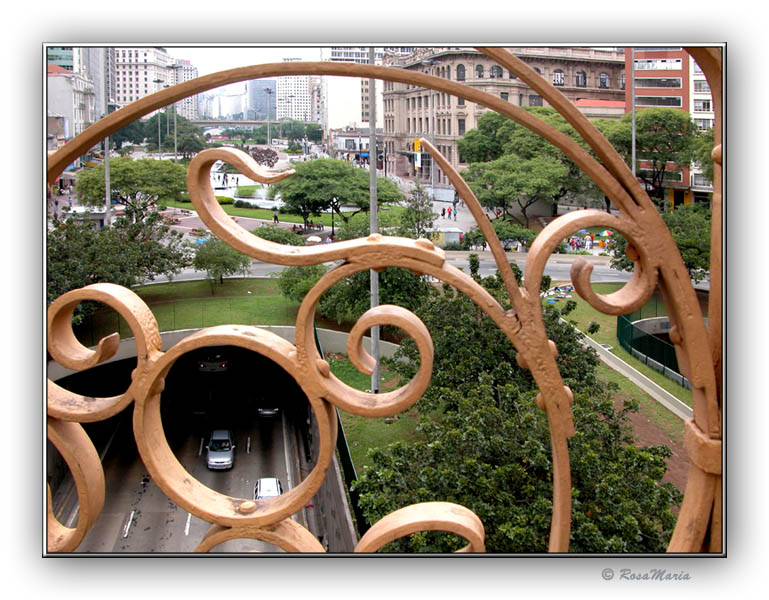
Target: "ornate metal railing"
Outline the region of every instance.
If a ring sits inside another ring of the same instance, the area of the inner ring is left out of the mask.
[[[49,185],[66,166],[97,142],[140,117],[175,101],[225,84],[269,76],[312,74],[375,78],[432,88],[489,107],[539,134],[571,158],[619,208],[619,217],[596,210],[574,211],[555,220],[538,235],[527,258],[523,288],[518,285],[488,219],[467,184],[428,140],[421,140],[470,209],[489,243],[513,308],[508,311],[468,275],[446,263],[444,252],[425,239],[413,240],[372,234],[368,238],[312,247],[286,247],[255,237],[228,218],[213,196],[208,173],[216,160],[226,161],[254,180],[271,183],[292,175],[290,171],[271,177],[245,153],[230,148],[201,151],[188,167],[188,194],[204,223],[227,244],[253,258],[282,265],[308,265],[340,260],[342,265],[323,276],[302,302],[296,319],[296,345],[263,330],[238,324],[201,329],[163,353],[156,318],[133,291],[111,284],[96,284],[66,293],[50,305],[48,317],[48,348],[52,357],[67,368],[84,370],[112,356],[118,345],[117,333],[103,338],[93,352],[79,343],[72,332],[71,316],[79,301],[96,300],[111,306],[127,321],[136,339],[137,363],[129,388],[117,397],[93,398],[71,393],[48,380],[48,435],[72,471],[81,504],[76,529],[64,527],[52,514],[50,487],[48,493],[48,551],[74,551],[100,514],[105,496],[104,474],[96,451],[80,424],[106,419],[134,403],[134,434],[140,455],[154,481],[174,503],[212,525],[196,550],[206,551],[226,540],[255,537],[292,552],[323,552],[323,547],[307,529],[290,519],[319,489],[332,459],[337,430],[334,407],[365,417],[391,416],[415,404],[430,383],[433,358],[432,341],[423,323],[412,313],[397,306],[380,306],[365,313],[352,329],[348,342],[349,358],[361,372],[371,372],[374,360],[362,348],[363,333],[374,325],[395,325],[412,337],[419,349],[421,365],[414,378],[398,390],[374,395],[352,389],[334,376],[314,346],[312,322],[321,293],[343,278],[363,270],[399,266],[440,279],[470,297],[498,325],[517,350],[517,363],[530,370],[540,390],[536,401],[549,421],[553,463],[553,501],[549,551],[568,552],[571,516],[571,481],[567,439],[574,434],[571,391],[564,385],[556,364],[557,347],[546,336],[538,291],[546,262],[558,243],[585,226],[614,228],[628,239],[627,255],[636,263],[632,278],[620,291],[607,295],[595,294],[589,283],[592,266],[578,259],[571,269],[575,290],[594,308],[611,315],[630,313],[643,305],[657,288],[662,294],[673,326],[670,333],[682,371],[692,383],[694,418],[685,424],[685,445],[692,465],[669,552],[721,552],[721,532],[721,56],[719,48],[688,48],[707,76],[716,110],[709,330],[704,323],[690,278],[675,244],[654,205],[615,150],[560,92],[503,48],[478,49],[523,80],[571,123],[597,158],[563,134],[518,107],[457,82],[391,67],[323,62],[269,64],[222,71],[171,87],[108,115],[48,158]],[[277,498],[258,502],[217,493],[197,481],[174,457],[161,427],[160,396],[166,374],[180,355],[212,344],[240,346],[268,357],[292,375],[306,394],[319,426],[319,448],[316,466],[300,484]],[[484,551],[484,527],[475,513],[455,504],[436,502],[403,507],[379,521],[357,542],[356,552],[372,552],[395,539],[419,530],[446,530],[462,536],[469,542],[464,551]]]

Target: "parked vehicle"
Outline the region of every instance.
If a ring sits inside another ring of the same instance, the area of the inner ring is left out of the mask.
[[[211,434],[209,441],[206,447],[207,452],[206,457],[208,468],[214,470],[231,469],[234,463],[234,454],[235,446],[233,442],[231,430],[214,430]]]
[[[280,496],[283,492],[281,483],[278,478],[275,477],[259,478],[256,482],[254,490],[254,500],[260,500]]]

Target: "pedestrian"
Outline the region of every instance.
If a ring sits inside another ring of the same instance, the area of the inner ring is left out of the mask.
[[[441,218],[445,218],[446,212],[446,210],[444,206],[441,211]]]
[[[273,223],[279,223],[279,220],[278,213],[277,209],[274,209],[273,212]]]
[[[456,207],[453,211],[454,222],[455,221],[457,220],[457,212]]]

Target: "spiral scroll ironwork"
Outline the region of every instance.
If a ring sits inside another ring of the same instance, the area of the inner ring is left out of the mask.
[[[420,354],[420,369],[412,380],[399,389],[382,395],[356,391],[334,377],[316,348],[311,330],[315,309],[322,293],[340,279],[358,271],[396,266],[435,277],[470,297],[502,330],[518,352],[518,364],[530,370],[540,390],[536,404],[547,413],[553,454],[553,503],[549,549],[554,552],[568,552],[571,514],[571,485],[567,439],[574,434],[571,391],[564,384],[556,364],[557,348],[546,335],[538,292],[546,261],[559,242],[586,225],[609,226],[626,236],[635,270],[630,282],[613,294],[601,296],[590,288],[590,265],[576,261],[571,274],[576,291],[594,307],[608,314],[628,314],[643,304],[657,287],[662,291],[676,335],[671,337],[693,388],[694,418],[687,425],[687,447],[693,462],[670,552],[720,551],[720,456],[721,418],[720,377],[720,333],[706,330],[684,263],[657,210],[617,153],[580,112],[551,85],[505,49],[478,48],[538,92],[569,121],[590,146],[597,159],[565,135],[520,108],[463,84],[421,73],[367,64],[292,62],[231,69],[173,86],[108,115],[48,158],[49,185],[71,161],[103,138],[134,120],[172,102],[229,83],[269,76],[316,74],[375,78],[431,88],[489,107],[533,131],[566,153],[621,210],[617,217],[598,211],[582,211],[556,219],[537,236],[527,259],[524,287],[518,286],[491,225],[468,185],[428,140],[422,142],[468,206],[489,243],[513,308],[507,311],[469,276],[445,262],[445,253],[428,241],[373,235],[367,238],[313,247],[287,247],[254,236],[225,215],[210,186],[210,168],[221,159],[258,182],[269,183],[292,175],[291,171],[273,177],[244,152],[226,148],[201,151],[189,165],[187,181],[190,197],[203,222],[228,245],[253,258],[281,265],[311,265],[341,260],[307,295],[297,315],[295,345],[259,328],[231,325],[203,329],[162,352],[155,319],[138,296],[118,286],[101,284],[66,293],[49,308],[48,344],[53,357],[65,366],[81,370],[105,360],[116,348],[117,337],[103,338],[94,352],[79,345],[71,332],[71,314],[78,302],[95,299],[111,306],[127,319],[137,341],[138,364],[130,388],[120,397],[90,400],[65,391],[49,381],[48,410],[52,439],[65,456],[76,456],[83,443],[76,434],[59,435],[64,423],[102,420],[134,402],[134,434],[140,454],[154,481],[173,502],[212,524],[197,550],[203,552],[233,538],[267,540],[290,552],[320,552],[322,547],[309,531],[289,519],[318,491],[331,462],[337,431],[335,407],[366,417],[392,415],[416,403],[429,383],[434,351],[428,330],[414,314],[397,307],[382,306],[363,315],[351,333],[348,349],[352,362],[364,373],[372,369],[371,359],[360,346],[362,332],[373,325],[396,324],[415,340]],[[318,424],[320,444],[315,468],[299,485],[277,498],[255,501],[225,496],[196,481],[172,455],[160,421],[160,396],[166,374],[180,356],[195,349],[224,344],[242,347],[271,358],[294,378],[307,397]],[[484,552],[484,525],[464,507],[439,502],[408,506],[384,518],[362,538],[355,551],[372,552],[400,536],[423,530],[449,530],[469,540],[465,551]],[[99,493],[101,467],[86,457],[69,463],[89,504],[86,530],[100,512]],[[49,519],[48,551],[70,550],[82,540],[81,530],[71,535]],[[694,50],[713,90],[720,92],[721,65],[719,53]],[[720,210],[720,133],[717,139],[714,217]],[[718,264],[714,276],[720,278],[720,233],[714,220],[713,257]]]

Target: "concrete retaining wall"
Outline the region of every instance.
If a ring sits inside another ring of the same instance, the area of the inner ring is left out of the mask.
[[[347,354],[346,344],[348,333],[324,329],[318,329],[318,336],[324,353],[334,353]],[[134,338],[121,339],[118,350],[114,356],[101,364],[132,358],[136,356],[136,348]],[[200,329],[190,329],[165,332],[161,333],[163,344],[162,349],[167,350],[183,339]],[[260,328],[271,332],[295,344],[295,326],[259,326]],[[48,378],[54,381],[74,373],[74,371],[65,368],[54,361],[49,361],[47,366]],[[397,349],[398,345],[388,342],[380,341],[380,357],[391,357]],[[369,351],[371,347],[371,339],[364,336],[364,348]]]

